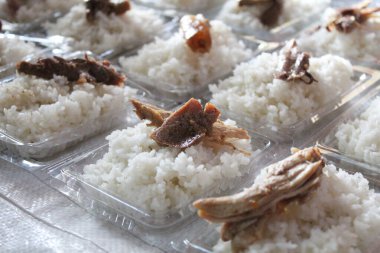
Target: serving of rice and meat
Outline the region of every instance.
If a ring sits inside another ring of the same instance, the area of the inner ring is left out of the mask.
[[[253,32],[258,29],[263,28],[267,29],[278,26],[290,21],[306,17],[314,13],[317,13],[325,9],[329,4],[331,0],[310,0],[306,1],[302,0],[285,0],[287,1],[277,0],[228,0],[224,5],[217,18],[221,20],[230,26],[241,31],[249,32]]]
[[[203,110],[200,103],[195,99],[191,99],[177,111],[171,112],[133,100],[137,115],[145,121],[123,130],[117,130],[107,137],[109,144],[109,150],[104,156],[94,164],[85,166],[83,176],[84,180],[123,198],[128,202],[146,211],[157,213],[170,211],[176,208],[181,208],[196,196],[204,193],[212,187],[217,186],[219,191],[229,186],[227,181],[240,176],[246,173],[252,151],[249,134],[244,130],[236,127],[234,122],[228,120],[224,122],[218,119],[220,112],[211,104],[207,104]]]
[[[134,92],[130,89],[124,89],[124,77],[113,70],[107,62],[97,62],[90,58],[67,60],[58,57],[39,59],[36,63],[22,62],[17,64],[18,72],[14,80],[0,85],[0,128],[6,133],[27,143],[33,143],[45,140],[66,132],[76,134],[75,129],[83,125],[87,126],[86,136],[102,129],[102,124],[110,124],[115,117],[124,117],[128,92]]]
[[[214,246],[213,251],[222,253],[233,252],[261,252],[265,253],[276,252],[319,252],[339,252],[343,253],[356,252],[377,252],[380,246],[378,239],[380,232],[380,194],[370,189],[368,181],[359,173],[352,175],[330,164],[325,165],[317,148],[309,148],[297,152],[284,160],[263,169],[252,186],[235,195],[216,198],[201,199],[195,202],[194,206],[199,209],[199,216],[211,222],[223,224],[220,230],[221,240]]]
[[[181,20],[181,26],[180,31],[176,33],[170,38],[166,40],[158,38],[153,43],[145,45],[136,56],[126,57],[121,57],[119,60],[122,67],[127,73],[136,74],[148,78],[156,85],[165,88],[182,87],[182,88],[199,86],[207,83],[231,71],[236,64],[248,59],[252,55],[252,51],[245,46],[243,42],[236,37],[228,26],[219,21],[209,21],[201,15],[194,16],[184,16]]]
[[[355,6],[339,9],[328,8],[323,14],[319,26],[308,31],[299,38],[299,42],[300,48],[311,51],[317,55],[322,55],[328,53],[334,54],[355,59],[380,59],[380,54],[378,47],[380,40],[380,13],[379,15],[380,7],[367,7],[371,1],[365,1]]]
[[[343,153],[357,158],[363,161],[376,165],[380,165],[380,114],[379,110],[380,106],[380,97],[376,97],[369,105],[367,109],[357,118],[349,121],[340,125],[335,135],[338,142],[338,149]]]
[[[76,5],[66,15],[59,19],[54,23],[49,23],[45,25],[48,35],[59,35],[66,36],[73,39],[71,46],[77,50],[90,50],[96,53],[103,53],[108,50],[130,49],[141,45],[145,42],[152,41],[154,37],[162,34],[164,29],[164,22],[162,18],[152,10],[144,9],[130,4],[129,1],[121,1],[118,5],[108,0],[103,0],[102,5],[92,0],[84,4]]]
[[[64,13],[70,10],[70,8],[76,4],[83,2],[83,0],[41,0],[37,1],[33,0],[0,0],[0,13],[1,17],[10,21],[21,22],[29,22],[34,21],[42,17],[48,17],[54,13],[59,12]]]
[[[232,76],[215,84],[209,86],[212,93],[212,102],[221,108],[239,117],[259,125],[276,126],[288,126],[296,123],[306,118],[337,97],[352,86],[353,68],[349,61],[334,55],[325,55],[318,58],[312,57],[307,53],[298,50],[295,42],[291,41],[279,52],[261,54],[251,61],[243,63],[236,67]]]

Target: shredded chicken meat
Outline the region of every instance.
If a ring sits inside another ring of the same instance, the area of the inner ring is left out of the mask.
[[[349,8],[345,8],[340,10],[337,15],[326,27],[327,31],[331,31],[335,29],[339,32],[346,33],[351,33],[354,29],[359,28],[371,18],[373,14],[380,11],[380,7],[369,8],[368,7],[372,0],[367,0],[369,1],[364,1],[356,6]]]
[[[151,138],[156,141],[159,145],[180,148],[184,149],[201,142],[205,145],[213,148],[217,150],[223,146],[227,146],[249,155],[249,152],[236,148],[230,141],[240,139],[250,139],[248,133],[243,129],[238,128],[225,125],[222,121],[218,119],[220,115],[220,111],[211,103],[206,104],[204,110],[198,100],[191,99],[176,111],[172,112],[164,110],[148,104],[145,104],[137,100],[131,101],[139,118],[151,121],[150,125],[158,128],[151,134]]]
[[[195,16],[191,15],[186,15],[181,19],[180,24],[180,29],[187,44],[192,51],[196,53],[206,53],[210,51],[212,46],[212,39],[210,31],[210,24],[208,20],[199,14]]]
[[[99,83],[107,85],[112,85],[123,86],[124,84],[125,77],[114,70],[108,61],[98,61],[91,59],[86,54],[85,58],[79,58],[68,60],[56,56],[52,58],[39,59],[36,63],[32,63],[25,61],[19,62],[16,67],[18,72],[24,74],[31,75],[48,80],[53,78],[55,75],[64,76],[71,82],[83,83],[87,82],[92,83]]]
[[[311,84],[318,81],[312,76],[312,74],[308,72],[310,55],[305,52],[300,52],[297,47],[296,41],[292,40],[285,46],[283,55],[282,56],[282,61],[279,72],[275,74],[275,78],[280,80],[289,81],[300,80],[306,84]]]
[[[91,22],[95,21],[97,12],[101,12],[107,15],[115,14],[116,15],[121,15],[131,9],[131,5],[130,4],[127,0],[116,3],[111,2],[113,1],[107,0],[87,0],[85,1],[86,9],[86,17],[89,22]]]
[[[237,194],[223,197],[201,199],[194,202],[194,206],[198,209],[198,215],[202,218],[215,223],[223,223],[221,231],[221,239],[225,241],[231,241],[232,247],[234,252],[240,252],[245,250],[256,241],[260,239],[260,232],[264,229],[267,222],[272,216],[285,211],[287,206],[291,203],[302,203],[310,194],[314,190],[319,186],[322,170],[325,165],[318,148],[314,147],[302,150],[298,150],[291,156],[277,163],[270,165],[264,169],[265,176],[260,181],[256,181],[254,185]]]
[[[254,7],[259,5],[263,5],[268,6],[265,10],[261,15],[259,19],[260,19],[261,23],[269,27],[273,27],[273,26],[277,25],[279,17],[280,16],[283,9],[283,0],[239,0],[238,3],[239,7],[245,7],[243,6]]]

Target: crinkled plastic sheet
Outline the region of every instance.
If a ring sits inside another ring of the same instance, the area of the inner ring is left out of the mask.
[[[43,183],[34,175],[4,161],[0,161],[0,252],[7,252],[119,252],[162,252],[157,249],[150,247],[134,237],[114,226],[91,215],[76,205],[72,201]]]

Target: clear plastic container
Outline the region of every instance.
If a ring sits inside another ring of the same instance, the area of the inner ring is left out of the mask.
[[[81,142],[88,138],[122,125],[126,120],[126,115],[133,113],[130,105],[124,108],[116,108],[108,113],[103,114],[97,121],[85,122],[83,124],[63,129],[59,132],[56,132],[36,142],[29,142],[21,140],[14,136],[4,129],[0,129],[0,150],[1,156],[7,160],[28,168],[29,167],[40,166],[43,164],[49,164],[48,158],[55,158],[55,155],[61,152],[69,147]],[[90,52],[80,51],[68,54],[57,55],[66,58],[73,58],[82,57],[86,54],[92,57],[98,58]],[[140,99],[145,99],[147,93],[139,89],[138,85],[131,88],[131,96],[135,96]],[[16,77],[13,75],[2,80],[0,85],[5,85]],[[50,51],[42,55],[45,57],[51,57],[58,54]],[[127,82],[125,87],[129,89],[131,84]]]
[[[229,23],[228,25],[237,33],[249,37],[269,42],[282,42],[290,39],[296,37],[303,28],[315,22],[315,20],[318,20],[320,14],[315,12],[307,12],[306,16],[304,12],[302,17],[298,17],[277,25],[271,28],[265,27],[254,27],[238,26],[235,24]],[[254,6],[250,8],[255,8]],[[215,18],[218,19],[218,16]]]
[[[145,44],[154,41],[155,37],[162,38],[166,38],[170,36],[173,32],[174,26],[175,28],[178,21],[177,18],[169,16],[164,15],[156,10],[155,12],[163,21],[163,29],[157,32],[157,36],[150,38],[146,40],[143,40],[136,44],[129,45],[124,43],[117,48],[110,48],[105,51],[97,53],[101,58],[111,59],[121,54],[126,53],[135,52]],[[67,50],[72,51],[76,51],[76,46],[77,41],[70,37],[64,36],[67,42]],[[132,9],[135,8],[143,10],[147,10],[147,8],[143,6],[133,5]],[[46,34],[46,31],[43,29],[38,33],[42,36]],[[85,38],[82,39],[85,40]]]
[[[300,28],[296,36],[300,46],[303,50],[311,52],[315,56],[321,56],[327,54],[332,54],[340,56],[350,60],[360,62],[361,65],[374,66],[378,65],[380,55],[377,50],[375,44],[371,46],[371,42],[376,41],[378,44],[379,38],[375,35],[379,34],[378,28],[380,24],[377,14],[369,18],[377,20],[369,28],[365,25],[370,22],[368,21],[355,28],[353,32],[345,34],[334,30],[330,32],[327,31],[327,26],[331,18],[326,19],[324,11],[322,12],[307,24]],[[348,1],[336,0],[331,3],[330,9],[340,10],[353,7],[363,2],[364,1],[346,0]],[[369,8],[378,7],[380,3],[379,1],[372,1],[369,6]],[[362,30],[363,34],[356,34],[356,30]],[[323,32],[320,34],[314,34],[317,32]],[[368,43],[370,46],[366,47]]]
[[[337,96],[336,99],[329,102],[308,116],[296,123],[289,125],[282,126],[259,124],[254,122],[248,114],[241,115],[237,115],[221,107],[220,109],[224,111],[225,116],[237,121],[242,127],[253,129],[258,132],[278,141],[290,141],[296,138],[299,133],[323,120],[324,116],[338,109],[350,101],[375,84],[376,81],[380,79],[380,72],[377,71],[371,68],[360,66],[354,66],[354,75],[353,79],[355,83],[350,89]]]
[[[162,212],[155,212],[145,210],[128,201],[129,200],[118,196],[114,193],[103,189],[99,186],[93,185],[85,181],[82,176],[84,167],[89,164],[93,164],[102,157],[108,150],[108,143],[105,144],[89,152],[79,156],[63,165],[47,169],[48,173],[57,180],[64,182],[75,194],[71,196],[77,202],[82,205],[83,199],[90,199],[95,203],[99,202],[106,206],[110,210],[127,219],[132,220],[144,227],[155,229],[162,229],[172,227],[190,216],[194,214],[194,210],[191,206],[192,201],[177,208],[173,208],[168,211]],[[218,194],[221,183],[228,188],[221,193],[233,191],[238,186],[240,188],[249,177],[251,168],[255,168],[255,164],[264,156],[261,154],[272,148],[274,144],[270,139],[255,133],[250,132],[253,153],[250,159],[250,164],[246,166],[247,168],[245,175],[232,179],[226,179],[221,182],[217,182],[201,195],[202,196],[209,196],[213,194]],[[140,120],[130,117],[127,126],[133,126]],[[194,196],[193,200],[197,199],[199,196]]]
[[[214,224],[209,224],[204,221],[200,221],[196,224],[199,229],[197,233],[188,233],[194,236],[193,238],[189,237],[183,241],[187,248],[181,252],[194,253],[213,253],[213,248],[217,243],[220,238],[220,235],[218,231],[218,226]],[[346,171],[350,173],[361,172],[363,168],[358,164],[352,163],[344,158],[338,158],[330,157],[330,155],[322,150],[322,153],[327,163],[327,164],[331,164]],[[375,191],[376,193],[380,193],[380,176],[376,179],[370,176],[364,175],[369,183],[369,187]]]
[[[180,86],[174,84],[161,82],[156,80],[153,80],[148,77],[121,67],[121,68],[126,74],[129,78],[131,82],[138,84],[143,87],[155,94],[159,97],[173,100],[174,101],[182,102],[192,97],[199,98],[207,97],[209,93],[208,88],[209,83],[216,83],[220,80],[222,80],[231,75],[233,68],[227,72],[220,72],[217,77],[213,77],[203,83],[200,83],[196,85]],[[247,48],[253,51],[251,58],[262,52],[266,51],[270,51],[275,49],[279,47],[279,43],[272,43],[260,42],[253,38],[246,38],[238,36],[236,37],[243,42]],[[136,56],[138,52],[135,53],[124,55],[125,58]]]
[[[322,133],[318,137],[317,144],[323,151],[327,155],[334,158],[349,161],[353,164],[359,165],[357,167],[360,172],[379,181],[380,183],[380,165],[375,162],[370,162],[346,153],[339,151],[338,145],[338,141],[336,137],[336,134],[340,126],[343,124],[356,119],[367,109],[370,104],[376,97],[380,97],[380,86],[378,86],[364,97],[363,97],[338,117],[330,123]],[[373,151],[373,156],[380,158],[380,150],[376,150],[378,151]],[[380,147],[376,147],[379,149]]]

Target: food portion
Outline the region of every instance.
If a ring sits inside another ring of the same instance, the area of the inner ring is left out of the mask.
[[[349,121],[340,125],[335,135],[336,136],[338,149],[343,153],[369,163],[376,165],[380,165],[380,114],[379,110],[380,106],[380,97],[378,96],[370,103],[365,111],[357,118]]]
[[[111,192],[142,209],[149,212],[165,212],[182,207],[187,204],[196,196],[202,194],[214,187],[219,191],[230,186],[228,180],[241,176],[247,171],[251,153],[250,138],[246,131],[235,126],[235,123],[229,120],[223,122],[219,119],[220,111],[211,104],[207,104],[203,109],[199,101],[192,99],[174,112],[168,111],[136,100],[132,100],[137,116],[144,121],[132,127],[114,132],[106,138],[109,142],[109,150],[103,157],[94,164],[85,166],[83,176],[84,180]]]
[[[0,38],[0,67],[3,67],[9,64],[13,64],[19,61],[20,61],[26,57],[31,55],[39,50],[34,44],[29,42],[25,42],[16,37],[6,36],[4,36]]]
[[[290,42],[279,52],[261,54],[249,62],[240,64],[234,71],[233,76],[210,86],[212,94],[212,102],[217,106],[233,114],[238,118],[243,118],[258,125],[275,126],[288,126],[307,118],[354,85],[351,79],[353,75],[352,66],[348,60],[332,55],[325,55],[319,58],[311,57],[305,52],[298,50],[294,42]]]
[[[357,5],[350,7],[336,10],[329,8],[323,14],[319,25],[311,30],[304,33],[298,41],[301,48],[305,50],[310,50],[319,56],[327,53],[331,53],[346,57],[358,59],[378,59],[380,56],[377,47],[380,42],[380,34],[379,30],[380,24],[380,7],[369,7],[370,1],[365,1]]]
[[[201,199],[193,203],[198,210],[199,216],[211,222],[222,223],[221,234],[221,240],[213,247],[213,252],[344,252],[371,252],[379,245],[377,241],[380,230],[380,195],[369,189],[369,182],[360,174],[352,175],[331,165],[325,165],[318,148],[309,148],[302,150],[295,150],[293,155],[279,162],[264,168],[258,176],[252,186],[234,195],[216,198]]]
[[[82,133],[75,132],[78,127],[86,126],[85,136],[90,135],[104,129],[104,125],[110,125],[118,117],[125,117],[125,112],[127,97],[133,93],[131,89],[123,87],[125,77],[119,74],[106,62],[98,62],[86,56],[85,58],[66,60],[59,57],[40,59],[35,63],[21,62],[17,64],[17,74],[14,80],[0,85],[0,128],[10,135],[28,143],[33,143],[42,141],[64,133],[69,133],[83,138]]]
[[[49,35],[60,35],[69,37],[73,39],[70,45],[77,50],[90,50],[96,53],[103,53],[109,50],[131,49],[151,40],[156,36],[161,35],[164,29],[164,21],[155,11],[134,6],[127,1],[116,3],[107,0],[97,1],[90,0],[83,4],[76,5],[64,16],[60,18],[54,23],[47,23],[45,26]]]
[[[59,12],[65,13],[65,12],[69,11],[71,7],[84,1],[81,0],[63,0],[65,1],[57,0],[41,0],[37,1],[33,0],[0,0],[0,13],[1,17],[10,21],[19,22],[25,23],[34,21],[44,17],[48,17],[54,13]]]
[[[250,33],[257,31],[257,29],[269,29],[283,24],[290,21],[302,18],[325,9],[329,4],[331,0],[309,0],[309,1],[293,0],[228,0],[224,5],[217,18],[234,28],[240,30]]]
[[[252,54],[251,50],[247,49],[243,42],[238,40],[228,27],[220,21],[209,21],[199,14],[195,16],[185,16],[182,18],[180,31],[167,40],[157,38],[156,41],[143,47],[136,56],[126,58],[121,56],[120,63],[125,71],[145,77],[160,85],[164,88],[200,86],[230,72],[236,64],[249,58]]]

